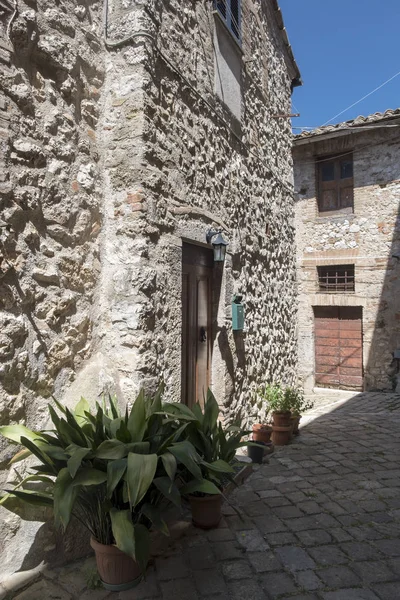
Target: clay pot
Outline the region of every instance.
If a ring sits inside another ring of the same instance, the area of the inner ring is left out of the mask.
[[[255,441],[253,438],[253,442],[258,445],[256,446],[250,445],[247,447],[247,451],[248,457],[253,461],[251,462],[256,463],[260,464],[262,463],[266,447],[266,444],[262,441]]]
[[[140,582],[142,578],[142,573],[138,564],[129,556],[113,545],[102,545],[91,536],[90,543],[95,552],[97,568],[101,580],[104,587],[111,591],[121,591],[132,588]]]
[[[254,424],[253,427],[253,441],[258,442],[262,442],[266,443],[270,442],[271,435],[272,433],[272,429],[269,425],[263,424]]]
[[[296,435],[300,434],[299,433],[299,424],[301,417],[300,415],[292,415],[293,430],[293,434]]]
[[[285,412],[274,412],[273,415],[273,425],[279,427],[290,427],[291,425],[291,414],[290,410]]]
[[[291,438],[292,426],[282,427],[273,425],[273,429],[272,438],[273,442],[276,446],[280,446],[287,445]]]
[[[213,495],[207,495],[203,497],[200,497],[189,495],[189,500],[192,513],[192,521],[195,526],[202,529],[211,529],[218,526],[222,516],[221,509],[223,499],[222,495],[217,494]]]

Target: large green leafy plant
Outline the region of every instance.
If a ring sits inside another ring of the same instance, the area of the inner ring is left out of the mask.
[[[290,405],[290,408],[293,415],[298,416],[302,415],[302,413],[313,408],[314,404],[314,401],[310,399],[306,399],[304,395],[304,391],[299,387],[292,387],[288,386],[285,390],[285,395],[287,398]]]
[[[259,394],[268,405],[272,413],[277,412],[289,412],[291,409],[290,399],[285,393],[281,385],[275,383],[273,384],[268,384],[263,387],[259,390]]]
[[[220,410],[217,402],[212,392],[208,390],[203,410],[198,402],[191,409],[181,404],[170,404],[165,406],[171,418],[176,417],[180,420],[185,420],[189,424],[181,433],[196,451],[197,455],[197,463],[194,470],[192,464],[185,463],[187,467],[179,474],[185,482],[180,491],[182,495],[193,494],[220,494],[226,482],[232,481],[235,471],[232,465],[234,461],[237,449],[242,446],[247,446],[249,442],[242,442],[242,437],[250,433],[241,428],[240,424],[236,423],[225,428],[218,419]]]
[[[10,494],[32,504],[53,506],[55,523],[65,529],[73,515],[87,527],[94,538],[102,544],[113,544],[132,557],[145,569],[149,555],[149,530],[151,526],[169,534],[160,509],[169,501],[179,506],[181,497],[175,482],[177,472],[188,469],[200,478],[197,453],[189,441],[180,438],[189,424],[188,419],[180,419],[179,414],[169,417],[161,405],[161,388],[153,398],[146,397],[142,391],[130,410],[122,414],[112,399],[92,411],[83,398],[73,412],[56,402],[58,412],[48,405],[54,429],[34,432],[21,425],[0,427],[0,433],[13,442],[25,447],[12,458],[13,463],[33,454],[39,461],[39,465],[32,467],[32,472],[0,501],[6,506]],[[29,489],[38,482],[41,487],[40,491]]]

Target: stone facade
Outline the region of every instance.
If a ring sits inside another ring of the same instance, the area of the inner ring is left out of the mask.
[[[294,143],[295,187],[297,193],[296,208],[296,226],[299,291],[299,373],[308,391],[315,385],[314,322],[313,306],[353,306],[362,307],[364,390],[392,390],[396,384],[397,363],[393,353],[400,348],[400,206],[400,143],[398,131],[400,111],[389,111],[379,114],[298,136]],[[354,212],[350,214],[331,213],[327,217],[318,209],[316,175],[316,158],[327,156],[346,156],[350,151],[353,157],[354,183]],[[331,294],[318,292],[317,266],[355,264],[355,292]]]
[[[208,227],[221,227],[230,243],[226,262],[220,273],[220,293],[214,297],[214,326],[211,383],[227,418],[256,416],[259,408],[253,405],[255,388],[272,377],[291,384],[296,378],[296,299],[291,134],[289,119],[275,116],[290,113],[291,87],[299,78],[276,0],[242,0],[242,45],[241,49],[213,9],[211,0],[182,2],[178,0],[109,0],[106,9],[106,36],[103,40],[103,3],[98,0],[59,0],[18,0],[17,12],[4,10],[0,51],[1,219],[0,317],[1,321],[1,423],[23,422],[32,427],[42,426],[47,417],[47,402],[52,394],[70,406],[83,395],[93,400],[106,390],[116,394],[121,402],[131,402],[141,385],[153,390],[163,377],[168,399],[181,399],[182,240],[204,245]],[[35,548],[35,560],[48,559],[55,547],[51,532],[44,533],[36,521],[21,525],[20,518],[1,510],[4,525],[0,544],[3,574],[33,565],[25,559],[29,548]],[[215,40],[240,71],[239,98],[222,100],[223,89],[215,83],[219,68]],[[244,295],[246,331],[233,335],[231,327],[231,299],[237,291]],[[13,450],[2,445],[1,465],[4,470]],[[3,481],[14,482],[19,475],[3,470]]]

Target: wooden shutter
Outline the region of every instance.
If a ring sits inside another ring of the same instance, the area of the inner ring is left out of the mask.
[[[238,38],[240,37],[240,0],[230,0],[230,8],[231,16],[230,14],[231,22],[231,30],[234,35]]]
[[[336,211],[345,212],[353,212],[354,196],[353,163],[352,155],[347,156],[340,158],[333,157],[317,161],[319,208],[320,212]]]

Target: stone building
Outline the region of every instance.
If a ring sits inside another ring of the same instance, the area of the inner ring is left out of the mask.
[[[309,391],[315,386],[361,390],[390,390],[395,388],[400,355],[400,110],[396,109],[303,133],[295,137],[293,154],[295,168],[297,257],[299,288],[299,375]]]
[[[167,398],[192,403],[210,384],[228,417],[257,415],[253,391],[272,376],[290,384],[296,377],[296,306],[294,224],[290,114],[292,88],[301,82],[276,0],[105,0],[30,0],[0,0],[0,141],[1,145],[0,182],[0,360],[0,422],[24,422],[34,428],[44,424],[51,395],[71,406],[83,395],[92,400],[106,391],[116,393],[121,402],[131,402],[141,386],[152,389],[164,378]],[[2,528],[0,546],[4,574],[64,554],[55,548],[50,526],[31,522],[23,524],[17,516],[1,511]],[[229,244],[225,263],[214,263],[212,245],[205,238],[209,229],[220,230]],[[245,314],[244,330],[232,331],[231,308],[233,297],[242,297]],[[4,469],[13,451],[1,442],[2,482],[18,477]]]

